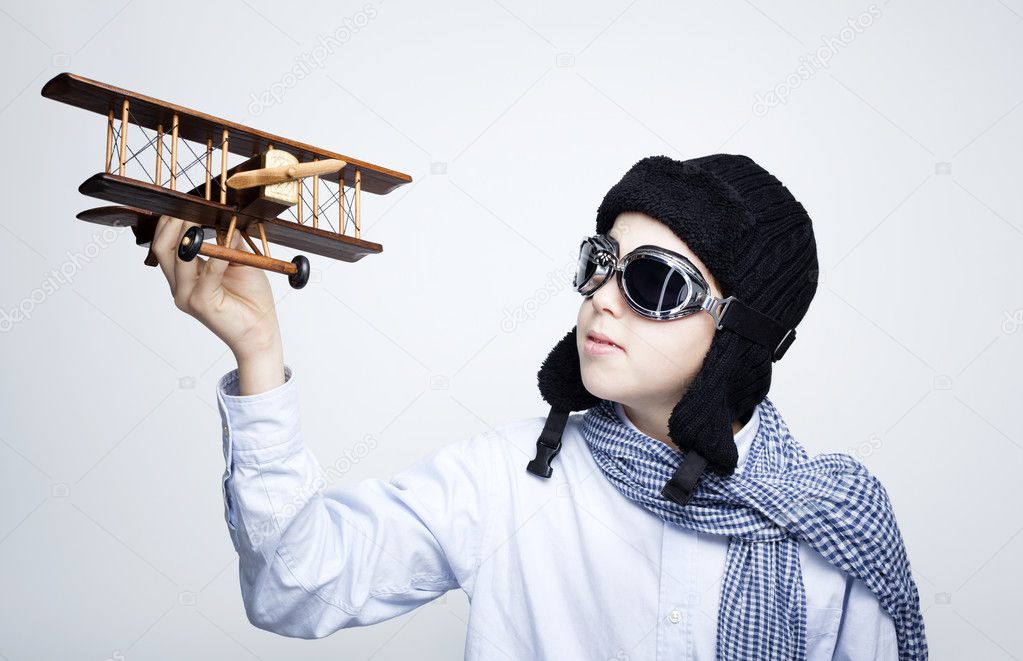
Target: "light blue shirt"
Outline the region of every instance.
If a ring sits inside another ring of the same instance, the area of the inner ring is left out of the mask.
[[[286,383],[258,395],[239,396],[235,369],[220,379],[217,395],[224,439],[224,511],[230,537],[239,555],[241,592],[248,619],[257,627],[291,637],[320,638],[347,627],[368,625],[401,615],[458,587],[471,600],[464,659],[606,659],[715,660],[717,615],[728,537],[683,530],[621,495],[601,474],[581,434],[582,413],[571,414],[551,479],[526,472],[546,417],[526,418],[434,450],[388,479],[369,478],[352,484],[329,486],[324,471],[302,440],[296,377],[285,367]],[[863,582],[837,569],[803,542],[799,549],[807,597],[807,659],[898,659],[894,622]],[[760,419],[756,414],[735,436],[741,466]]]

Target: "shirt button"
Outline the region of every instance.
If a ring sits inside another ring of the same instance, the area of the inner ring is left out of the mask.
[[[669,621],[674,624],[680,622],[682,618],[682,613],[677,609],[673,609],[668,616]]]
[[[223,432],[224,436],[227,436],[229,432],[228,427],[226,426],[223,427]]]

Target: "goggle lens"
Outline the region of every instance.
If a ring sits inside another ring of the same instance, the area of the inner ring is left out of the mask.
[[[623,282],[628,294],[636,304],[648,311],[656,313],[663,313],[676,308],[687,300],[689,289],[686,278],[678,271],[667,264],[655,258],[641,256],[631,260],[626,266],[623,275]]]
[[[586,295],[600,287],[609,276],[614,259],[612,255],[607,253],[607,248],[596,244],[588,240],[582,243],[575,279],[575,285],[578,291]]]
[[[589,281],[594,275],[597,268],[596,255],[596,248],[591,242],[587,241],[581,245],[579,259],[577,266],[577,272],[575,278],[575,286],[578,287]]]

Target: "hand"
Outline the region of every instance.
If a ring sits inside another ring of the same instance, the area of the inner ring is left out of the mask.
[[[282,344],[272,291],[266,274],[263,269],[231,263],[223,259],[197,257],[188,263],[177,256],[177,250],[185,231],[197,224],[168,216],[160,216],[152,242],[152,250],[168,282],[176,307],[198,320],[228,345],[238,362],[242,394],[252,394],[244,391],[261,392],[283,382]],[[233,235],[230,247],[245,250],[240,234],[237,230]]]

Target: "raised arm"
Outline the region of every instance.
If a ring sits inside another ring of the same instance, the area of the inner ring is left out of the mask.
[[[299,419],[297,385],[290,368],[285,368],[285,384],[253,396],[237,396],[237,370],[226,374],[218,386],[218,403],[223,422],[226,469],[224,475],[225,516],[232,541],[239,555],[241,590],[248,619],[257,627],[292,637],[319,638],[346,627],[372,624],[404,613],[460,586],[470,593],[487,531],[494,440],[486,432],[429,453],[389,479],[367,479],[349,485],[325,487],[328,476],[303,442]]]
[[[262,270],[216,259],[181,261],[175,253],[184,233],[195,224],[162,215],[151,244],[177,307],[205,325],[231,349],[238,365],[219,382],[217,398],[222,421],[225,464],[223,487],[225,519],[239,559],[242,597],[249,620],[258,627],[293,637],[319,638],[341,628],[369,624],[402,614],[458,586],[471,591],[490,508],[491,435],[484,433],[433,452],[389,479],[370,479],[334,488],[302,440],[295,379],[285,363],[270,283]],[[381,450],[401,454],[416,453],[415,443]],[[231,246],[244,249],[236,232]]]

